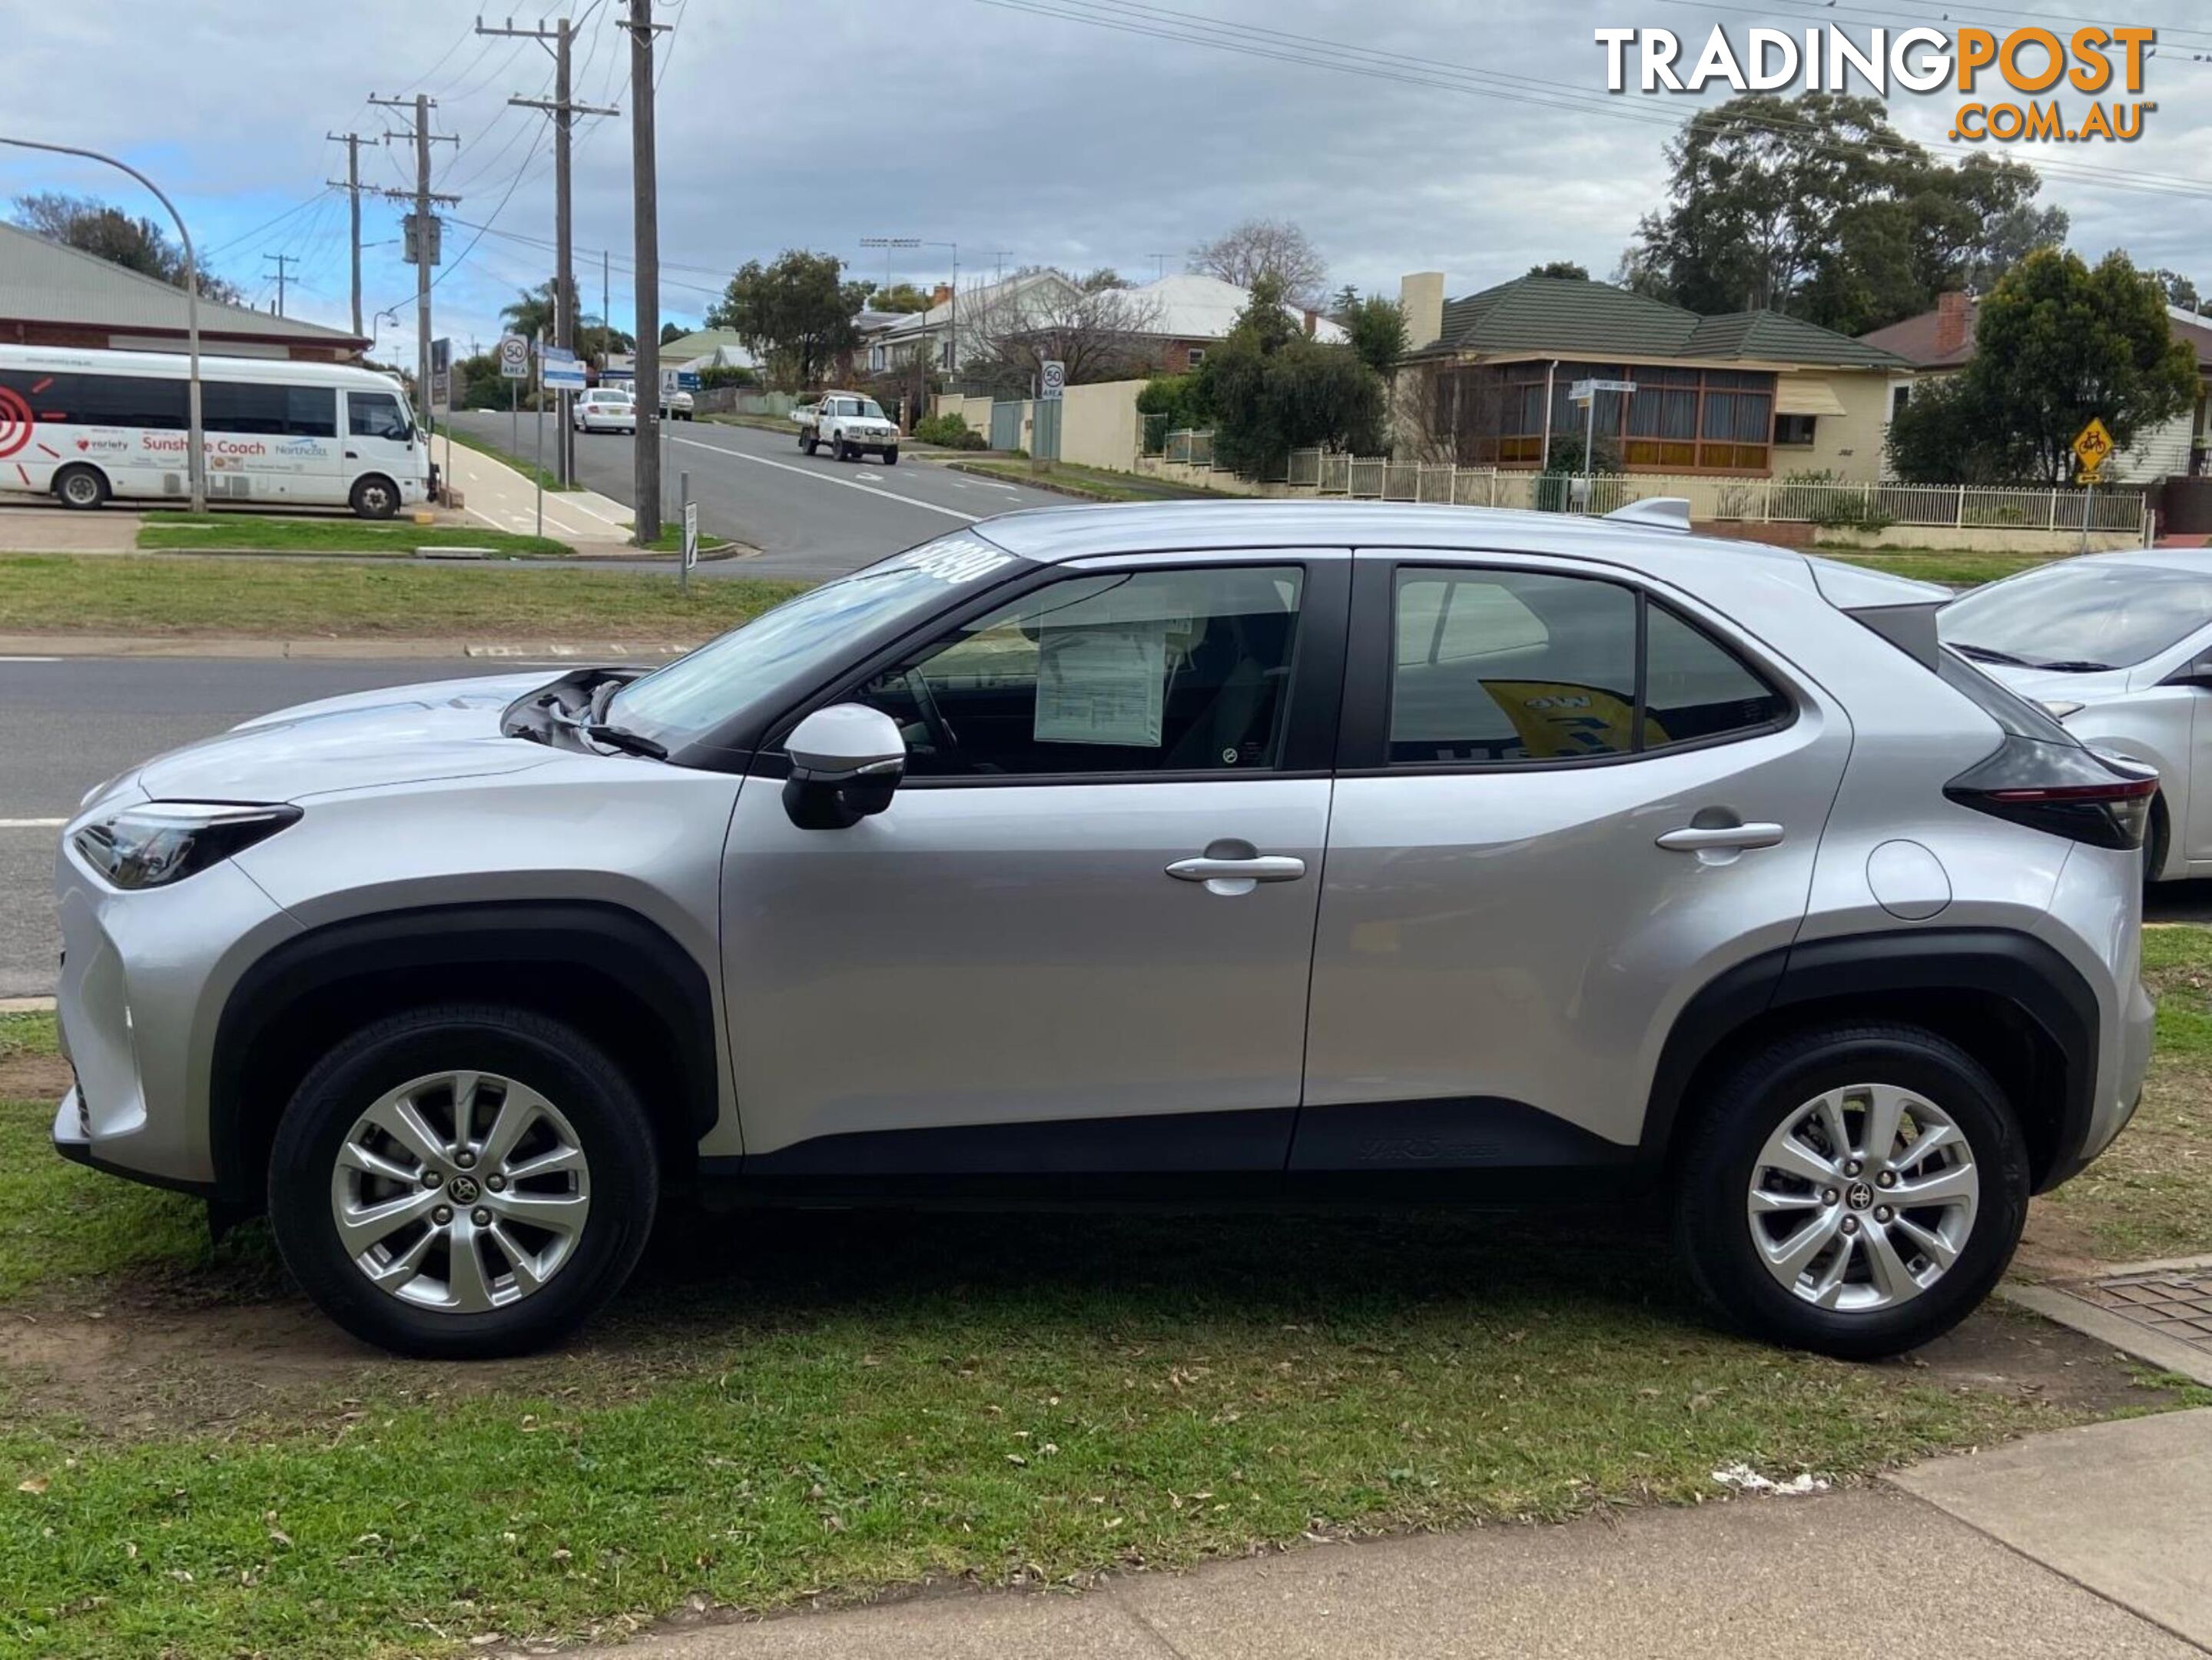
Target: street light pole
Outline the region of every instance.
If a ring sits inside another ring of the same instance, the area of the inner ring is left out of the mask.
[[[114,167],[132,177],[155,196],[175,222],[182,244],[188,339],[188,446],[187,465],[190,508],[194,514],[205,512],[206,502],[203,441],[197,263],[194,247],[184,220],[171,199],[143,173],[118,159],[94,150],[0,135],[0,143],[96,161]]]

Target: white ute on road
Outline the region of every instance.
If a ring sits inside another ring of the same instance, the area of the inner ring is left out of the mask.
[[[791,417],[799,426],[799,447],[810,456],[827,446],[833,458],[842,462],[872,452],[879,454],[887,466],[897,465],[900,432],[873,398],[854,392],[833,391],[823,393],[816,403],[794,408]]]

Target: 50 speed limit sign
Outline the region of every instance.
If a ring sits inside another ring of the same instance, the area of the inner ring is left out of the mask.
[[[512,380],[526,380],[529,375],[529,341],[520,334],[507,334],[501,338],[497,350],[501,377]]]

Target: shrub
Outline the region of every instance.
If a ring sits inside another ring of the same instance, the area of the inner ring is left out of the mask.
[[[921,441],[957,449],[984,449],[988,442],[960,417],[949,412],[925,417],[916,423],[913,430],[913,436]]]

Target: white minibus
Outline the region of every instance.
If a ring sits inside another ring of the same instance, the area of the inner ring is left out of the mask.
[[[207,494],[210,502],[347,506],[364,518],[386,518],[429,496],[429,449],[397,379],[359,367],[269,359],[203,356],[200,367]],[[176,354],[0,345],[0,489],[51,494],[67,508],[94,508],[112,498],[181,501],[188,498],[187,356]]]

